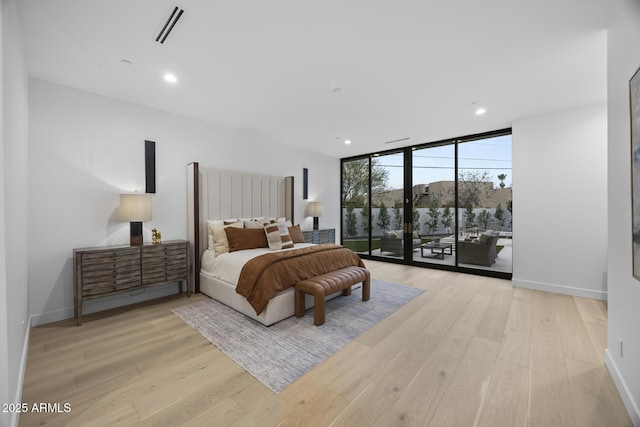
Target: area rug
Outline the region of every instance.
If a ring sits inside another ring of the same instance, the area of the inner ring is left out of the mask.
[[[308,310],[303,318],[291,317],[267,327],[212,299],[173,309],[176,314],[275,393],[279,393],[289,385],[380,321],[423,292],[419,289],[371,279],[371,299],[365,302],[361,301],[361,288],[354,289],[351,296],[334,298],[326,303],[326,319],[323,325],[316,327],[313,323],[313,309]]]

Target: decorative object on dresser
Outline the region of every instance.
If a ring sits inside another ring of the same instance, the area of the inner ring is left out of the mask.
[[[157,243],[161,243],[161,232],[159,231],[155,228],[153,228],[152,231],[152,243],[157,244]]]
[[[323,214],[323,206],[321,202],[316,201],[314,202],[309,202],[307,206],[307,216],[313,217],[313,229],[318,231],[319,227],[319,219]]]
[[[176,240],[155,244],[148,244],[137,246],[116,246],[76,249],[73,250],[74,268],[74,309],[77,326],[82,324],[82,304],[84,300],[130,292],[134,290],[175,282],[179,282],[181,293],[183,280],[189,293],[191,288],[189,281],[189,242],[184,240]]]
[[[130,246],[143,245],[143,231],[142,222],[151,220],[151,196],[148,194],[135,193],[131,194],[120,194],[120,200],[119,213],[121,221],[130,221]]]
[[[334,227],[329,229],[307,230],[303,230],[302,234],[306,243],[322,244],[323,243],[335,243],[335,231]]]

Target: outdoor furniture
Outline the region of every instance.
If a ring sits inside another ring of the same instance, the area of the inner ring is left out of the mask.
[[[429,242],[421,245],[421,257],[426,258],[433,258],[444,259],[444,255],[453,255],[452,243],[434,242]],[[431,255],[425,255],[424,252],[425,249],[430,249]]]
[[[381,237],[381,241],[380,252],[392,252],[396,254],[402,254],[404,245],[404,235],[402,230],[387,232],[386,235]],[[419,248],[422,242],[420,238],[416,234],[412,240],[412,249],[416,249]]]
[[[458,257],[458,262],[461,263],[490,266],[494,263],[497,256],[496,244],[498,239],[498,233],[485,232],[479,235],[478,239],[474,239],[474,241],[458,241],[457,245]]]

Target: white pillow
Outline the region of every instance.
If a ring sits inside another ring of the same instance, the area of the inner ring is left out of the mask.
[[[229,243],[226,234],[224,230],[227,227],[244,228],[242,221],[233,223],[221,226],[210,225],[208,228],[213,236],[213,248],[215,256],[217,256],[223,253],[229,252]]]
[[[244,228],[263,228],[266,224],[261,220],[253,219],[255,220],[247,220],[243,221],[244,225]]]
[[[211,226],[219,227],[223,227],[225,225],[238,222],[238,218],[229,218],[231,219],[219,220],[207,220],[208,240],[208,249],[214,249],[214,239],[212,230]]]

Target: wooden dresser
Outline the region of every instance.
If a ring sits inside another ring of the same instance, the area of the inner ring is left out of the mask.
[[[73,253],[74,261],[74,310],[77,325],[81,325],[82,317],[82,304],[84,300],[130,292],[134,290],[175,282],[180,282],[180,293],[183,281],[189,291],[189,242],[182,240],[177,240],[154,244],[150,243],[139,246],[116,246],[74,249]]]

